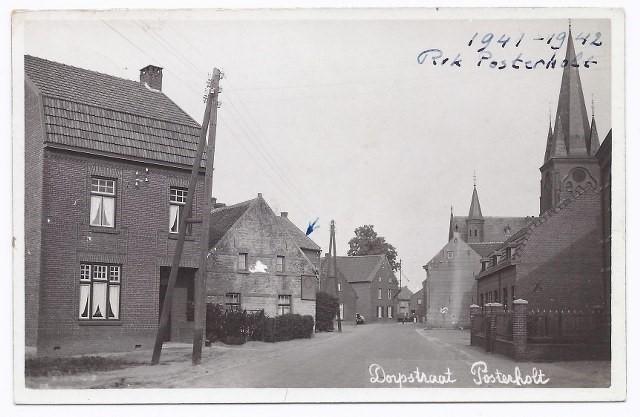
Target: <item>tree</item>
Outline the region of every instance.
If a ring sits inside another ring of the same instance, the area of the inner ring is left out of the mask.
[[[385,238],[375,233],[373,225],[364,225],[355,229],[355,236],[349,242],[349,249],[347,253],[349,256],[385,254],[390,265],[393,271],[397,271],[399,268],[399,264],[397,261],[397,252],[394,246],[386,242]]]

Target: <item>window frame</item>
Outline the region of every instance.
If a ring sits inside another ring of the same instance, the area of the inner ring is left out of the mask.
[[[276,313],[276,316],[279,316],[289,314],[293,314],[292,303],[292,298],[291,294],[278,294],[278,301]],[[282,297],[287,297],[286,299],[288,300],[288,304],[283,303],[280,301],[284,298]],[[283,309],[287,306],[289,311],[285,313]]]
[[[182,217],[186,215],[184,210],[188,196],[188,188],[177,186],[170,185],[169,188],[169,230],[168,232],[172,235],[176,235],[179,233],[179,229]],[[172,231],[171,222],[171,210],[173,206],[178,208],[177,218],[177,222],[176,231]],[[178,192],[182,193],[181,197],[183,201],[172,200],[172,191],[176,191],[176,197],[178,197]],[[186,230],[186,235],[191,235],[192,231],[192,225],[189,223],[187,223]]]
[[[225,294],[225,311],[242,311],[242,298],[241,293],[237,292],[228,292],[226,293]],[[229,296],[233,296],[231,297],[237,296],[237,302],[229,302]]]
[[[122,318],[122,284],[123,280],[122,265],[118,264],[99,262],[80,262],[79,269],[78,290],[78,305],[76,318],[81,322],[88,323],[121,322]],[[106,311],[102,312],[103,318],[93,317],[94,297],[94,283],[99,283],[106,284],[105,295],[105,307]],[[110,301],[112,287],[118,287],[118,295],[117,312],[116,317],[112,318],[108,317],[108,310],[111,306]],[[88,317],[82,317],[83,312],[80,311],[82,299],[81,298],[82,286],[89,286],[89,291],[86,305]],[[94,274],[94,267],[105,267],[104,278],[97,278]],[[117,270],[117,274],[111,274]]]
[[[238,265],[237,264],[238,271],[248,271],[248,253],[246,252],[239,252],[238,255],[237,259]],[[240,262],[241,258],[245,266],[243,268],[241,267]]]
[[[389,305],[387,305],[387,318],[393,318],[393,306]]]
[[[277,255],[276,258],[276,273],[282,274],[285,273],[285,256],[283,255]]]
[[[337,291],[340,292],[342,291],[342,286],[340,282],[338,282],[337,285]]]
[[[90,177],[89,190],[89,226],[95,228],[111,229],[115,230],[116,226],[117,198],[118,187],[117,178],[113,178],[93,175]],[[104,207],[104,198],[113,199],[113,211],[112,226],[108,226],[101,224],[92,224],[91,212],[92,202],[94,196],[100,197],[102,200],[102,207]],[[94,184],[94,180],[101,181],[111,181],[113,184],[113,190],[112,194],[107,191],[100,191],[100,183],[97,184],[98,190],[96,191],[93,190]]]
[[[388,288],[387,290],[388,300],[391,300],[391,288]]]
[[[382,300],[382,288],[378,288],[378,295],[377,299],[380,300]]]
[[[376,314],[377,312],[377,318],[379,319],[384,318],[384,311],[383,306],[379,305],[378,304]]]

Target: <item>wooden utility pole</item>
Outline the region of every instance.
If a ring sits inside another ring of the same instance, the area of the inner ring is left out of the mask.
[[[336,296],[338,300],[338,306],[337,321],[338,331],[341,333],[342,329],[340,313],[340,300],[341,302],[340,292],[338,286],[337,258],[336,255],[335,228],[335,224],[334,220],[331,220],[330,227],[330,235],[329,252],[330,262],[332,273],[334,280],[334,284]]]
[[[183,212],[185,214],[180,220],[178,237],[173,257],[171,270],[167,286],[158,328],[156,335],[152,359],[153,366],[158,363],[160,358],[164,337],[168,330],[173,294],[184,246],[187,224],[200,222],[190,217],[192,212],[195,190],[206,143],[207,131],[210,119],[214,96],[214,90],[210,87],[206,98],[206,105],[198,145],[193,163],[189,182],[187,198]],[[208,230],[201,232],[208,234]]]
[[[402,286],[402,262],[400,258],[399,263],[399,287],[401,290]]]
[[[209,86],[213,96],[212,101],[211,114],[209,120],[208,132],[204,190],[205,194],[205,200],[200,239],[201,255],[199,268],[196,274],[196,279],[194,283],[194,325],[192,359],[192,364],[196,365],[201,362],[202,348],[204,336],[206,320],[206,292],[207,271],[209,247],[209,230],[210,216],[212,208],[211,203],[213,181],[212,181],[215,151],[217,120],[218,98],[220,91],[219,84],[222,74],[218,68],[214,68],[212,78]]]

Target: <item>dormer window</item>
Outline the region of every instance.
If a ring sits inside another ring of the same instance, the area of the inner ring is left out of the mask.
[[[511,247],[507,247],[506,250],[506,259],[511,259],[512,257],[512,249]]]

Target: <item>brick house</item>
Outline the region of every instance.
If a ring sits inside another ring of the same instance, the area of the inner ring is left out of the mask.
[[[290,221],[286,214],[277,217],[259,193],[257,198],[229,206],[218,205],[212,211],[210,220],[208,277],[207,282],[207,302],[221,304],[230,309],[240,309],[250,311],[262,311],[269,316],[291,313],[315,316],[315,297],[318,286],[318,272],[316,266],[319,262],[320,248]]]
[[[168,275],[176,240],[177,224],[180,217],[201,126],[162,93],[162,68],[147,66],[140,71],[140,82],[128,80],[25,55],[25,341],[28,348],[35,347],[40,355],[126,350],[151,347],[157,329],[164,281]],[[187,299],[192,290],[194,273],[198,266],[198,235],[203,232],[196,223],[189,230],[177,286],[177,292],[172,311],[170,340],[182,335],[191,328]],[[195,195],[194,216],[202,215],[204,198],[204,162]]]
[[[517,233],[489,256],[482,261],[483,269],[478,275],[477,296],[481,305],[493,302],[505,304],[510,309],[512,301],[517,298],[527,300],[530,308],[549,309],[580,309],[591,308],[605,303],[601,271],[602,263],[601,224],[601,198],[599,190],[588,188],[564,200],[554,209],[546,211],[541,217]]]
[[[345,321],[355,320],[355,313],[363,314],[367,322],[395,320],[396,314],[396,296],[399,290],[397,280],[385,255],[345,256],[337,256],[337,264],[340,302],[343,306]],[[322,261],[321,272],[321,282],[322,288],[326,288],[328,292],[333,293],[331,289],[335,286],[326,274],[329,258],[325,257]]]

